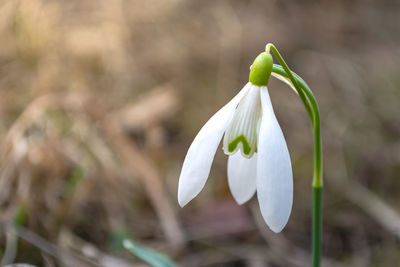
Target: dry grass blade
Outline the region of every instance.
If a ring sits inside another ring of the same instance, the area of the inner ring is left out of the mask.
[[[175,114],[179,106],[177,91],[173,88],[171,84],[164,84],[150,91],[140,98],[134,103],[115,112],[113,118],[117,120],[119,125],[125,129],[130,131],[144,128],[156,122],[164,119],[170,117]]]
[[[184,240],[184,235],[174,214],[175,213],[164,191],[161,181],[161,177],[156,168],[147,157],[142,154],[135,144],[130,141],[122,132],[121,127],[115,123],[113,117],[107,117],[102,120],[101,125],[107,137],[121,154],[123,158],[126,167],[133,176],[141,179],[148,195],[159,217],[166,236],[171,243],[176,245],[183,244]]]
[[[375,194],[356,181],[352,181],[354,182],[343,183],[339,185],[337,183],[335,190],[345,195],[347,199],[364,210],[366,213],[379,223],[388,231],[399,238],[400,238],[400,214],[396,210],[391,207]]]

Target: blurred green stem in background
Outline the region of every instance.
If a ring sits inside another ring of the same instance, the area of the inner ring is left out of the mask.
[[[170,260],[165,256],[145,247],[138,244],[129,239],[124,239],[122,243],[123,247],[131,253],[139,258],[153,267],[178,267],[177,265]]]
[[[314,172],[312,185],[313,191],[313,208],[312,231],[312,267],[319,267],[321,259],[322,227],[322,191],[323,187],[322,148],[320,130],[320,119],[318,106],[312,92],[306,83],[298,75],[291,71],[276,48],[273,44],[267,44],[265,49],[268,54],[271,51],[281,65],[274,64],[273,67],[272,72],[280,75],[290,80],[290,81],[296,90],[304,105],[311,120],[313,129],[314,141]]]

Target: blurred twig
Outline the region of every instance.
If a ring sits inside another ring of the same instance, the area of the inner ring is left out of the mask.
[[[155,122],[158,122],[173,115],[177,111],[179,103],[178,99],[177,92],[170,84],[164,84],[151,90],[144,95],[135,102],[125,107],[114,112],[113,118],[117,120],[120,126],[127,130],[133,130],[142,129],[147,127]]]
[[[336,192],[340,192],[342,194],[350,201],[361,208],[376,221],[383,227],[394,235],[400,238],[400,214],[375,194],[357,181],[350,181],[346,182],[335,180],[336,181],[329,184],[333,185]]]
[[[72,233],[66,229],[63,229],[59,236],[59,241],[60,245],[64,250],[69,251],[73,251],[74,254],[78,254],[82,257],[86,259],[91,259],[91,261],[95,262],[96,266],[113,267],[122,267],[145,266],[137,263],[134,264],[120,258],[113,256],[107,254],[99,250],[95,245],[85,241],[79,238]]]
[[[39,249],[52,256],[56,258],[68,266],[72,266],[69,264],[73,264],[75,266],[93,266],[93,262],[91,263],[86,259],[79,259],[79,260],[66,251],[60,249],[55,245],[49,242],[38,235],[34,233],[23,227],[14,227],[9,230],[14,233],[19,237],[39,248]]]
[[[143,183],[151,201],[159,217],[167,239],[173,244],[182,244],[184,240],[183,233],[176,218],[172,207],[164,191],[161,180],[161,176],[154,165],[123,132],[123,126],[118,123],[120,119],[114,115],[109,115],[98,106],[95,108],[91,106],[86,98],[80,95],[76,95],[62,96],[54,94],[41,97],[34,101],[23,113],[10,129],[5,140],[3,150],[3,157],[9,161],[3,162],[0,181],[4,185],[10,183],[9,177],[12,170],[12,160],[6,155],[17,146],[25,131],[32,122],[38,120],[46,110],[52,107],[57,108],[74,109],[79,111],[85,111],[83,107],[97,120],[101,121],[101,126],[107,138],[117,149],[123,158],[124,162],[132,176],[139,178]],[[151,100],[156,94],[152,93],[145,102],[148,110],[156,110],[148,120],[155,120],[157,116],[160,117],[170,110],[171,105],[160,105],[160,98],[156,97],[156,103],[152,103]],[[132,106],[129,113],[134,117],[131,110],[139,110]],[[160,107],[157,109],[152,109],[155,105]],[[172,98],[164,93],[163,95]],[[1,194],[4,196],[9,194]]]
[[[140,178],[144,185],[147,193],[156,210],[167,238],[172,244],[182,244],[184,241],[184,236],[176,218],[172,207],[164,191],[161,181],[161,177],[156,168],[146,156],[139,152],[139,150],[136,145],[123,134],[120,126],[115,123],[113,117],[107,117],[103,119],[101,125],[105,133],[108,138],[121,154],[130,173],[134,176]]]
[[[10,263],[14,262],[15,257],[16,257],[18,246],[18,238],[15,232],[11,231],[12,225],[8,224],[4,226],[5,230],[6,240],[6,247],[2,257],[0,265],[3,266]]]
[[[123,132],[123,126],[117,123],[121,119],[113,115],[105,115],[108,113],[101,111],[98,107],[91,110],[93,115],[101,122],[101,126],[107,138],[117,149],[121,155],[127,169],[131,175],[140,179],[143,183],[147,193],[159,217],[166,236],[171,243],[176,245],[183,244],[184,240],[184,235],[180,227],[172,207],[162,185],[161,176],[151,160],[145,154],[140,152],[139,148]],[[173,94],[171,97],[171,88],[169,91],[159,94],[151,93],[143,100],[138,104],[139,108],[133,106],[125,112],[122,121],[131,126],[136,124],[133,119],[126,120],[127,117],[135,118],[137,116],[143,120],[143,124],[156,120],[165,115],[166,113],[171,112],[171,106],[175,105],[175,100],[166,101],[169,99],[174,99]],[[151,110],[152,117],[147,117],[151,115],[141,116],[141,114]],[[154,104],[152,101],[154,98]]]

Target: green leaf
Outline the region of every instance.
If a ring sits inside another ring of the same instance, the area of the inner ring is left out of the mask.
[[[128,232],[126,228],[123,227],[118,230],[112,233],[109,239],[109,243],[112,249],[115,250],[119,250],[123,249],[123,241],[129,237]]]
[[[164,256],[152,250],[142,246],[135,243],[132,240],[126,239],[124,240],[123,241],[123,247],[131,253],[150,265],[154,267],[179,267],[174,263],[168,259]]]
[[[26,221],[28,216],[26,208],[25,209],[24,205],[20,204],[18,207],[17,211],[14,217],[13,222],[15,226],[20,226],[24,225]]]
[[[67,191],[67,195],[71,195],[75,190],[80,181],[84,178],[85,173],[83,168],[81,165],[77,165],[73,170],[69,178],[68,183]]]

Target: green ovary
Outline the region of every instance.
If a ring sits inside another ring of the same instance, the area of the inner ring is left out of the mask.
[[[228,144],[228,150],[230,153],[234,152],[240,142],[242,143],[243,149],[244,150],[242,150],[245,155],[249,155],[251,151],[251,146],[250,146],[248,141],[244,135],[242,133],[240,136],[236,137],[233,141]]]

